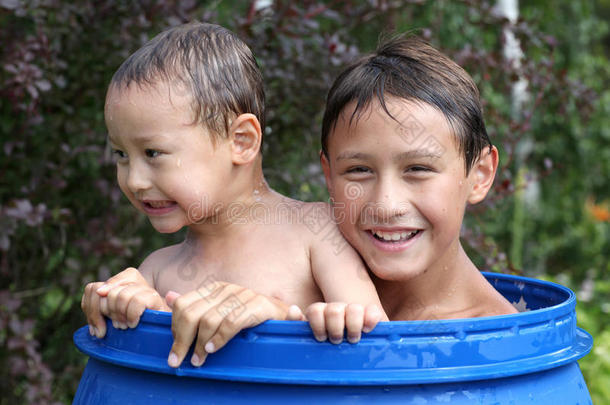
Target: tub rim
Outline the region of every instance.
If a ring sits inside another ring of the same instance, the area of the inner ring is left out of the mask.
[[[257,350],[256,345],[267,344],[273,339],[281,339],[277,343],[293,344],[328,355],[336,355],[337,350],[348,354],[360,345],[372,350],[378,347],[400,351],[402,345],[414,347],[418,345],[460,344],[467,350],[469,346],[483,345],[490,340],[496,339],[500,330],[506,338],[519,342],[519,336],[527,336],[523,331],[529,330],[530,339],[540,337],[548,340],[555,329],[561,329],[559,339],[548,351],[535,356],[516,356],[511,359],[483,364],[458,364],[447,367],[404,368],[326,369],[271,368],[264,361],[257,367],[243,366],[233,360],[224,363],[209,361],[200,368],[192,367],[187,359],[178,369],[170,368],[166,362],[168,348],[163,356],[153,356],[126,351],[119,343],[139,330],[150,333],[170,333],[171,313],[147,310],[142,316],[140,326],[132,330],[115,330],[109,322],[108,338],[100,339],[89,336],[87,325],[74,333],[74,341],[79,350],[95,359],[121,366],[173,375],[246,382],[315,385],[392,385],[449,382],[499,378],[531,373],[562,366],[578,360],[592,350],[592,337],[585,331],[576,327],[575,294],[567,287],[548,281],[519,276],[482,272],[488,279],[505,282],[520,282],[530,286],[554,291],[565,296],[564,300],[555,305],[520,313],[488,317],[439,320],[382,322],[356,346],[345,342],[337,346],[315,341],[307,323],[294,321],[269,321],[240,333],[229,344],[210,359],[231,346],[247,353],[247,349]],[[420,342],[427,338],[435,340],[431,342]],[[439,325],[444,328],[439,334]]]

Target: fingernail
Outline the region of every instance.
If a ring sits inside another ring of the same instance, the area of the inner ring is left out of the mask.
[[[89,327],[89,332],[92,337],[94,334],[94,330],[92,326],[90,324]]]
[[[327,336],[325,335],[318,335],[320,336],[315,336],[315,339],[320,342],[323,342],[327,340]]]
[[[294,318],[299,318],[302,314],[302,312],[300,308],[296,305],[291,305],[289,308],[289,318],[293,319]]]
[[[367,326],[364,326],[362,330],[364,333],[368,333],[373,329]]]
[[[215,347],[213,343],[213,342],[209,341],[211,342],[206,343],[205,347],[204,348],[207,353],[213,353],[215,351]]]
[[[103,285],[99,287],[96,291],[96,292],[101,293],[103,293],[110,289],[110,285],[106,284],[103,284]]]
[[[342,338],[332,338],[331,336],[330,341],[333,344],[340,344],[342,342]]]
[[[93,333],[96,337],[101,338],[99,330],[98,331],[97,327],[93,327]]]
[[[347,339],[349,343],[354,344],[359,342],[360,338],[360,336],[348,336]]]
[[[173,352],[171,352],[168,358],[168,363],[170,367],[174,367],[175,368],[179,366],[178,359],[177,355]]]
[[[201,365],[201,361],[198,355],[197,354],[193,354],[191,358],[191,364],[196,367],[197,367]]]
[[[118,322],[113,320],[112,319],[112,324],[114,328],[118,329]]]

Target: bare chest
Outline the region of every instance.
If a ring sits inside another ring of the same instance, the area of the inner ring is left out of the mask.
[[[211,247],[200,252],[177,255],[165,268],[158,272],[155,286],[162,295],[172,290],[183,294],[201,288],[213,290],[216,283],[221,281],[239,285],[250,289],[258,293],[278,298],[289,304],[294,304],[304,307],[323,298],[312,277],[308,252],[300,241],[287,238],[282,239],[280,235],[266,236],[262,235],[258,238],[252,238],[221,246]]]

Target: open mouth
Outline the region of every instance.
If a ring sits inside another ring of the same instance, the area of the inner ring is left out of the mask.
[[[413,238],[419,234],[422,230],[402,231],[387,231],[371,230],[369,231],[376,240],[387,243],[403,243]]]
[[[156,214],[158,215],[166,213],[173,210],[177,206],[176,202],[172,201],[164,200],[156,200],[158,201],[150,200],[141,201],[144,211],[149,214]]]
[[[153,209],[157,209],[166,208],[174,205],[175,203],[171,201],[143,201],[143,205],[148,208]]]

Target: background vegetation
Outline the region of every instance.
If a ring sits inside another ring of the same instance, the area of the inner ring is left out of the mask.
[[[155,234],[144,217],[137,215],[115,185],[114,170],[106,144],[103,111],[105,88],[114,71],[128,54],[163,28],[194,19],[219,23],[233,29],[252,46],[266,77],[269,111],[264,153],[265,169],[270,184],[283,193],[308,201],[327,198],[317,159],[319,129],[325,94],[338,68],[359,53],[371,50],[383,30],[416,30],[463,65],[477,81],[482,93],[489,132],[501,151],[502,169],[488,202],[472,208],[463,233],[464,240],[480,268],[556,280],[577,291],[579,324],[595,336],[595,348],[580,363],[595,404],[610,404],[610,159],[609,27],[610,5],[609,0],[556,1],[529,0],[521,4],[519,21],[512,27],[526,55],[520,68],[509,63],[502,57],[503,28],[508,24],[488,1],[395,1],[391,0],[275,1],[272,8],[259,8],[265,1],[121,0],[0,0],[0,325],[0,404],[70,403],[86,360],[71,344],[71,334],[85,322],[78,305],[85,283],[105,278],[129,265],[136,265],[151,251],[181,238]],[[511,86],[519,77],[528,81],[530,97],[519,112],[511,107]]]

